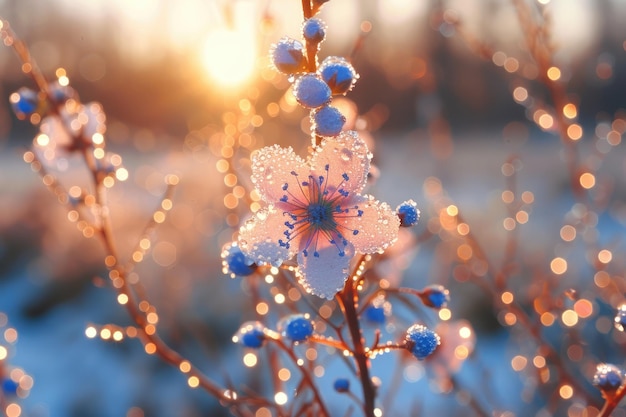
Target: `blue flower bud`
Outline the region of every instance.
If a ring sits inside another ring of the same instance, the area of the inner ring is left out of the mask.
[[[400,220],[400,226],[404,227],[408,227],[413,226],[418,223],[420,216],[420,212],[418,208],[416,203],[412,200],[407,200],[401,204],[396,208],[396,212]]]
[[[279,322],[278,327],[281,332],[281,335],[295,342],[302,342],[308,339],[313,334],[314,328],[312,321],[308,317],[308,315],[300,314],[294,314],[284,318]]]
[[[335,380],[333,384],[333,388],[338,392],[342,393],[349,392],[350,390],[350,383],[348,379],[344,378],[339,378]]]
[[[2,381],[1,389],[2,387],[2,392],[6,395],[16,395],[19,387],[19,384],[12,379],[11,378],[7,378]]]
[[[440,309],[446,306],[449,301],[449,291],[444,287],[440,285],[435,284],[427,287],[422,290],[420,294],[423,303],[427,306],[433,308]]]
[[[406,347],[417,359],[422,360],[434,352],[437,347],[440,343],[440,337],[435,332],[420,324],[414,324],[407,330],[405,339]]]
[[[329,86],[333,94],[337,95],[346,93],[352,89],[358,78],[357,74],[352,66],[348,61],[341,57],[333,56],[325,58],[320,66],[319,71],[322,78]]]
[[[603,396],[609,396],[615,393],[622,385],[624,381],[624,372],[618,367],[611,364],[602,363],[602,364],[597,365],[596,372],[593,378],[593,385],[602,391]]]
[[[308,73],[299,77],[294,84],[293,89],[293,93],[298,103],[307,108],[315,108],[320,107],[330,102],[331,98],[331,91],[327,84],[317,75],[312,73]]]
[[[324,40],[326,31],[326,27],[323,21],[317,18],[310,18],[303,23],[302,32],[303,37],[306,41],[311,43],[318,44]]]
[[[235,343],[239,343],[243,346],[249,348],[257,349],[263,346],[266,339],[265,328],[262,323],[255,321],[253,322],[247,322],[242,325],[235,336],[233,336],[233,340]]]
[[[221,254],[222,260],[223,272],[230,275],[232,279],[236,276],[248,276],[252,274],[256,271],[257,267],[253,260],[247,257],[241,250],[236,242],[233,242],[224,246]]]
[[[50,92],[50,96],[51,100],[58,104],[64,103],[70,99],[77,99],[78,95],[75,89],[74,89],[68,85],[62,85],[57,81],[49,84],[48,87]]]
[[[277,70],[285,74],[291,74],[300,72],[306,67],[306,60],[303,51],[303,45],[299,42],[290,38],[284,37],[274,44],[270,50],[271,61]]]
[[[24,87],[21,88],[10,96],[10,101],[14,112],[18,118],[22,119],[29,116],[37,110],[39,103],[38,93],[30,89]]]
[[[364,318],[368,321],[372,323],[379,324],[384,324],[386,320],[386,315],[384,306],[377,306],[370,304],[365,308],[364,313]]]
[[[330,106],[323,106],[313,111],[311,115],[313,130],[316,135],[330,137],[339,135],[346,121],[346,119],[337,108]]]

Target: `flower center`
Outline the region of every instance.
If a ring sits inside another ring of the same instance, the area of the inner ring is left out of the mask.
[[[328,231],[336,229],[337,225],[333,217],[333,210],[332,205],[322,199],[322,202],[310,203],[307,208],[307,219],[313,229]]]
[[[282,188],[285,193],[279,200],[285,210],[283,215],[288,216],[288,220],[284,222],[286,229],[282,232],[286,239],[278,239],[279,246],[290,248],[291,242],[296,236],[302,239],[300,249],[304,256],[308,256],[310,248],[314,256],[319,257],[318,247],[321,238],[337,248],[339,256],[345,256],[344,248],[349,244],[343,234],[348,232],[355,236],[359,231],[340,224],[337,220],[362,216],[363,212],[357,205],[350,205],[350,193],[342,188],[349,180],[349,176],[344,172],[338,184],[328,185],[330,167],[326,164],[325,169],[326,175],[309,175],[306,181],[299,180],[297,172],[290,172],[297,180],[298,191],[294,194],[290,191],[288,182],[284,184]]]

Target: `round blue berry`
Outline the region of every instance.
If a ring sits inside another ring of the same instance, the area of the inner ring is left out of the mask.
[[[245,347],[250,348],[256,349],[262,347],[266,339],[265,328],[262,323],[258,322],[245,322],[240,328],[237,333],[233,338],[233,342],[239,343]]]
[[[293,89],[293,93],[298,103],[307,108],[315,108],[320,107],[330,102],[331,98],[331,91],[329,87],[317,74],[308,73],[299,77],[294,84]]]
[[[440,343],[440,338],[435,332],[420,324],[414,324],[407,330],[405,339],[406,347],[417,359],[422,360],[434,352],[437,347]]]
[[[333,388],[338,392],[342,393],[349,392],[350,390],[350,383],[348,379],[344,378],[339,378],[335,380],[333,384]]]
[[[69,99],[76,98],[79,96],[74,89],[68,85],[62,85],[57,81],[49,84],[48,86],[50,94],[50,98],[55,102],[59,104],[63,103]]]
[[[372,323],[379,324],[384,324],[386,320],[386,314],[384,306],[377,306],[370,304],[365,308],[364,312],[364,316],[366,320]]]
[[[325,37],[326,28],[324,22],[317,18],[311,18],[304,21],[302,29],[302,34],[304,39],[308,42],[317,44],[323,41]]]
[[[337,108],[330,106],[323,106],[314,110],[311,115],[313,130],[316,135],[330,137],[339,135],[346,121],[346,119]]]
[[[270,50],[271,61],[277,70],[285,74],[291,74],[299,72],[305,68],[306,60],[303,51],[303,47],[302,43],[288,37],[284,37],[274,44]]]
[[[346,93],[352,89],[358,78],[357,74],[352,66],[348,61],[341,57],[332,56],[325,59],[320,66],[319,71],[322,78],[329,86],[333,94],[337,95]]]
[[[449,301],[449,291],[444,287],[440,285],[433,284],[423,289],[420,294],[422,301],[426,306],[438,309],[445,307]]]
[[[34,91],[27,88],[20,88],[17,92],[13,93],[10,98],[11,103],[14,113],[20,118],[30,115],[35,112],[38,106],[39,102],[38,94]]]
[[[252,274],[256,271],[257,267],[253,260],[247,257],[241,250],[236,242],[234,242],[225,245],[222,251],[222,260],[223,272],[234,278],[236,276],[248,276]]]
[[[416,203],[412,200],[407,200],[399,205],[396,209],[396,212],[400,220],[400,226],[405,227],[409,227],[413,226],[418,223],[420,216],[420,212],[418,208]]]
[[[16,395],[19,387],[19,384],[10,378],[7,378],[2,381],[2,392],[7,395]]]
[[[602,363],[602,364],[597,365],[596,372],[593,378],[593,385],[599,388],[603,393],[612,393],[618,390],[622,385],[624,381],[624,373],[620,368],[614,365]]]
[[[287,338],[295,342],[301,342],[306,340],[313,334],[314,328],[312,321],[308,317],[308,315],[300,314],[296,314],[283,318],[280,322],[278,327],[281,332],[282,336]]]

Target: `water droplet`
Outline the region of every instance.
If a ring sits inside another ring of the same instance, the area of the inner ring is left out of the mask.
[[[353,156],[353,152],[349,149],[347,148],[343,148],[341,151],[341,159],[347,162],[351,160]]]

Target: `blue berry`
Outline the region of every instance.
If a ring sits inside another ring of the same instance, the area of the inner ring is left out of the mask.
[[[61,85],[58,81],[50,83],[48,87],[50,92],[50,97],[55,103],[59,104],[63,103],[69,99],[77,99],[78,95],[74,89],[68,85]]]
[[[422,360],[434,352],[437,347],[440,343],[440,337],[435,332],[420,324],[414,324],[407,330],[405,339],[406,347],[417,359]]]
[[[364,312],[364,316],[366,320],[372,323],[380,324],[384,324],[386,320],[385,310],[383,306],[376,306],[371,304],[365,308]]]
[[[344,378],[339,378],[335,380],[333,384],[333,388],[338,392],[342,393],[349,392],[350,390],[350,383],[348,379]]]
[[[19,387],[19,384],[10,378],[7,378],[2,381],[2,392],[7,395],[16,395]]]
[[[256,271],[257,267],[253,260],[247,257],[241,250],[236,242],[233,242],[224,246],[221,254],[222,260],[223,272],[234,278],[236,276],[248,276],[252,274]]]
[[[262,347],[266,339],[265,328],[262,323],[258,322],[247,322],[242,325],[237,333],[233,338],[234,343],[239,343],[245,347],[250,348],[256,349]]]
[[[624,374],[620,368],[614,365],[602,363],[602,364],[597,365],[596,372],[593,378],[593,385],[600,389],[603,394],[611,394],[618,390],[622,385],[624,381]]]
[[[302,71],[305,67],[306,62],[303,51],[303,45],[299,42],[290,38],[284,37],[271,47],[270,53],[271,59],[273,64],[277,70],[285,74],[292,74]]]
[[[420,296],[424,304],[429,307],[440,309],[446,306],[449,300],[449,292],[444,286],[434,284],[427,287],[421,291]]]
[[[331,98],[331,91],[329,87],[318,75],[311,73],[307,73],[298,78],[294,84],[293,89],[293,93],[298,103],[307,108],[316,108],[324,105],[330,102]]]
[[[10,99],[12,107],[14,112],[18,118],[22,118],[30,115],[35,112],[38,106],[39,102],[38,93],[30,89],[22,87],[16,92],[11,95]]]
[[[352,89],[358,78],[357,74],[352,66],[348,61],[341,57],[332,56],[325,59],[320,66],[319,71],[322,78],[329,86],[333,94],[337,95],[346,93]]]
[[[400,225],[403,227],[407,227],[414,226],[419,220],[420,216],[420,212],[418,208],[416,203],[412,200],[407,200],[399,205],[396,209],[396,212],[400,220]]]
[[[306,340],[313,334],[314,328],[312,321],[308,317],[308,315],[300,314],[295,314],[284,318],[280,321],[278,326],[281,331],[282,336],[287,338],[295,342],[301,342]]]
[[[346,119],[337,108],[330,106],[323,106],[313,111],[311,115],[314,133],[320,136],[325,136],[327,137],[339,135],[346,121]]]
[[[302,30],[303,38],[308,42],[318,44],[324,40],[325,36],[326,29],[325,25],[323,21],[317,18],[311,18],[306,20],[303,24]]]

